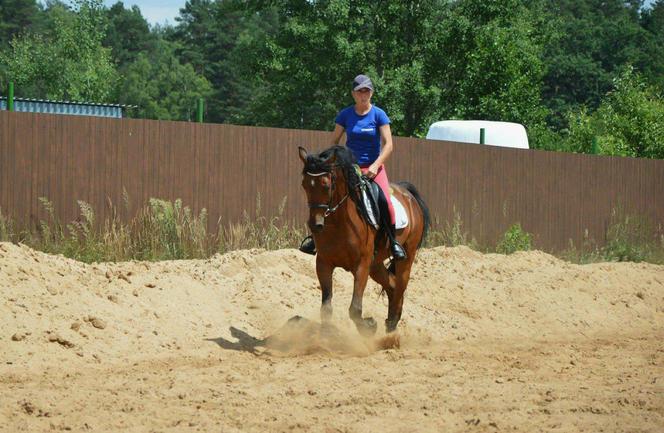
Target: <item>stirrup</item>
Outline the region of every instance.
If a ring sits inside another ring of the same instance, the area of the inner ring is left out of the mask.
[[[316,248],[314,240],[311,236],[307,236],[301,243],[299,250],[304,253],[312,255],[316,255]]]
[[[407,258],[407,254],[403,248],[399,243],[395,241],[391,246],[391,252],[394,259],[395,260],[403,260]]]

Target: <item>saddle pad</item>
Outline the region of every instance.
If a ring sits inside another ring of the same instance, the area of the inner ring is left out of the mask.
[[[403,205],[398,200],[394,195],[391,195],[391,199],[392,203],[395,213],[396,229],[400,229],[404,228],[408,226],[408,217],[405,209]]]

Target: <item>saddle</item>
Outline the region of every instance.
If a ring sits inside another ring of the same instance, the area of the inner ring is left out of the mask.
[[[389,212],[386,198],[380,186],[370,179],[361,174],[360,179],[359,188],[361,200],[361,213],[367,223],[371,225],[376,229],[380,229],[382,225],[390,223],[385,221],[385,218],[389,218]]]
[[[373,226],[379,232],[374,241],[374,253],[375,255],[385,238],[390,243],[393,254],[398,254],[393,251],[401,250],[402,258],[405,258],[405,253],[396,240],[395,226],[390,219],[387,198],[378,184],[364,175],[360,175],[359,188],[359,193],[361,197],[361,213],[369,225]],[[394,273],[393,265],[390,266],[391,272]],[[357,167],[358,172],[360,167]]]

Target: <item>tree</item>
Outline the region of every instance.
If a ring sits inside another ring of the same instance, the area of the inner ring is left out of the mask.
[[[253,79],[254,71],[246,69],[249,41],[261,40],[264,34],[276,25],[271,8],[255,13],[247,13],[240,5],[230,1],[189,0],[180,11],[180,16],[176,18],[178,24],[167,38],[177,44],[177,53],[181,63],[190,63],[198,74],[202,75],[212,84],[213,90],[207,103],[209,120],[217,122],[242,122],[241,118],[250,96],[255,94],[257,81]]]
[[[590,115],[585,109],[570,116],[569,138],[566,144],[569,151],[592,153],[593,140],[597,140],[598,151],[603,154],[664,159],[664,100],[661,93],[654,86],[646,84],[645,80],[631,67],[627,67],[622,74],[613,80],[614,89],[607,94],[596,111]]]
[[[3,0],[0,4],[0,50],[6,49],[14,37],[18,36],[22,33],[30,30],[35,23],[39,21],[40,9],[36,0]]]
[[[103,102],[109,100],[117,79],[117,74],[108,49],[101,46],[104,33],[104,23],[101,0],[77,0],[74,20],[62,19],[56,16],[53,36],[25,35],[11,41],[11,51],[0,53],[0,59],[7,65],[4,80],[13,79],[20,88],[20,95],[53,99]]]
[[[650,43],[645,48],[649,61],[644,65],[643,70],[644,75],[649,81],[657,86],[661,89],[664,89],[664,0],[657,0],[648,10],[644,11],[642,18],[642,25],[651,37]]]
[[[481,119],[518,122],[530,129],[543,127],[546,111],[541,102],[541,90],[544,67],[541,58],[544,36],[539,32],[536,11],[527,10],[524,1],[514,0],[498,1],[462,0],[452,5],[445,17],[434,29],[435,41],[430,47],[438,56],[431,55],[432,61],[428,63],[429,74],[439,76],[442,103],[438,116],[442,118]]]
[[[523,1],[489,2],[477,0],[462,0],[452,3],[440,0],[419,1],[351,2],[340,0],[313,2],[284,0],[268,3],[277,7],[279,26],[275,32],[256,42],[250,56],[261,84],[246,113],[246,119],[264,125],[301,128],[330,129],[335,114],[342,106],[350,104],[349,83],[357,73],[369,73],[376,85],[375,102],[389,112],[394,133],[400,135],[422,135],[432,121],[444,118],[480,118],[521,122],[531,126],[543,124],[544,112],[540,99],[541,82],[544,71],[540,58],[541,48],[535,14],[529,12]]]
[[[147,53],[139,53],[136,60],[126,68],[123,85],[118,95],[118,102],[125,104],[139,106],[132,115],[136,117],[166,120],[193,120],[195,107],[197,98],[210,96],[211,88],[209,82],[203,77],[197,74],[191,64],[181,64],[175,54],[175,47],[173,43],[160,39],[156,43],[155,49]]]
[[[157,35],[151,33],[148,23],[142,15],[140,9],[135,5],[128,10],[120,0],[108,9],[105,13],[108,23],[106,34],[102,45],[111,48],[112,55],[117,63],[119,69],[121,70],[136,59],[139,53],[148,51],[152,49]]]
[[[602,98],[612,88],[612,79],[625,64],[631,64],[641,71],[646,70],[652,61],[646,48],[651,45],[652,37],[639,23],[639,11],[643,2],[639,0],[624,1],[618,0],[551,0],[543,3],[548,18],[554,27],[552,32],[555,36],[545,46],[543,58],[546,68],[543,97],[553,114],[549,121],[557,129],[563,128],[566,113],[583,105],[593,110],[597,108]]]
[[[257,71],[260,90],[254,95],[244,116],[248,122],[265,125],[301,128],[330,129],[336,112],[344,105],[350,104],[349,83],[357,73],[369,73],[374,80],[376,88],[375,102],[388,110],[393,122],[393,130],[398,134],[410,134],[422,130],[426,115],[438,104],[438,88],[425,77],[424,47],[428,37],[426,33],[447,3],[439,0],[401,2],[395,1],[379,2],[334,0],[318,2],[304,2],[292,0],[274,2],[256,2],[260,8],[267,3],[276,10],[279,25],[275,32],[266,34],[262,40],[256,38],[247,60],[253,61],[252,68]]]

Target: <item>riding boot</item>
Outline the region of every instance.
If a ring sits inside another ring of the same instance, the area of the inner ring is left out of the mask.
[[[407,258],[407,254],[403,248],[396,239],[396,229],[394,224],[390,224],[387,229],[391,231],[391,236],[389,236],[391,244],[391,253],[395,261],[396,260],[402,260]]]
[[[301,243],[299,250],[307,254],[314,255],[316,254],[316,248],[314,240],[312,236],[307,236]]]

